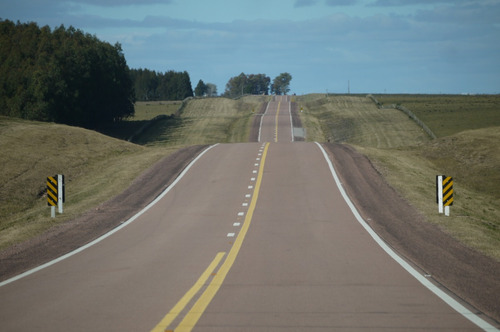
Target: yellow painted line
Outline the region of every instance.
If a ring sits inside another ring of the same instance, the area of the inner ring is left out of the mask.
[[[278,118],[280,107],[281,100],[278,104],[278,107],[275,119],[276,126],[275,129],[275,142],[279,141],[278,140]]]
[[[212,280],[206,289],[187,314],[175,330],[177,332],[187,332],[192,330],[221,286],[226,276],[233,264],[238,254],[250,225],[257,202],[263,175],[264,166],[267,154],[269,143],[266,143],[265,149],[264,149],[257,179],[251,202],[249,207],[242,227],[230,251],[218,272]]]
[[[219,264],[226,252],[219,252],[211,263],[196,282],[191,288],[177,303],[170,311],[155,327],[151,332],[164,332],[166,329],[179,314],[199,291],[204,285],[215,269]]]

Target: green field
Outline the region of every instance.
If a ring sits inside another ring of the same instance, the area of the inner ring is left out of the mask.
[[[388,95],[376,96],[384,105],[400,104],[410,109],[434,131],[438,138],[433,140],[405,114],[395,109],[380,109],[366,96],[312,94],[294,98],[302,109],[301,118],[309,141],[349,143],[369,157],[377,169],[395,189],[415,207],[424,214],[429,222],[434,223],[466,244],[500,261],[500,96],[462,96]],[[253,116],[270,97],[250,96],[236,100],[221,98],[192,99],[178,112],[181,102],[159,102],[137,103],[135,116],[116,127],[107,129],[107,134],[121,139],[78,128],[48,123],[26,121],[4,117],[0,118],[0,162],[3,171],[0,175],[0,249],[31,237],[63,221],[77,216],[119,193],[129,185],[135,177],[162,157],[184,146],[203,144],[247,141]],[[65,173],[67,186],[67,201],[64,214],[51,219],[44,190],[46,176]],[[450,217],[438,216],[435,200],[435,177],[438,173],[454,176],[455,200]],[[155,122],[132,143],[125,141],[149,121],[159,115],[169,116]]]
[[[437,135],[438,139],[433,140],[404,113],[394,109],[378,109],[371,99],[364,97],[317,94],[299,97],[298,101],[304,110],[301,114],[304,124],[314,124],[311,129],[307,128],[309,140],[320,140],[326,137],[335,142],[352,144],[361,152],[368,156],[381,174],[414,206],[426,216],[428,221],[434,223],[467,245],[477,249],[500,261],[500,96],[434,96],[418,95],[376,96],[384,105],[400,104],[410,109]],[[435,177],[438,173],[454,177],[454,202],[449,218],[438,214],[435,199]]]

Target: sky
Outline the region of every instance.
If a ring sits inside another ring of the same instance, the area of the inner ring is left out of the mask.
[[[272,79],[284,72],[292,74],[291,93],[407,93],[500,94],[500,0],[72,0],[0,0],[0,19],[24,22],[35,22],[40,26],[72,26],[112,44],[120,42],[129,68],[142,68],[163,72],[171,70],[188,72],[194,89],[199,80],[216,85],[218,93],[223,93],[230,78],[241,74],[265,74]]]

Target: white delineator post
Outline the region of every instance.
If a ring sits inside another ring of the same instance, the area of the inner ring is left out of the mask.
[[[442,175],[438,175],[436,179],[437,189],[437,195],[438,211],[439,213],[443,213],[443,177]],[[448,209],[448,214],[449,212],[449,207]]]
[[[63,213],[63,209],[64,193],[64,176],[60,174],[57,175],[58,187],[58,211],[59,213]]]

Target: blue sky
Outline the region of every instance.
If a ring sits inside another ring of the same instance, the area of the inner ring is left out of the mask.
[[[24,22],[33,21],[41,25],[75,27],[113,44],[119,42],[122,46],[129,67],[165,71],[188,71],[194,89],[199,79],[216,85],[219,93],[224,92],[228,79],[241,73],[252,74],[263,73],[273,78],[283,72],[292,74],[291,91],[298,94],[317,92],[346,93],[349,81],[351,93],[500,93],[500,0],[141,0],[75,0],[71,1],[41,0],[0,0],[0,18]]]

